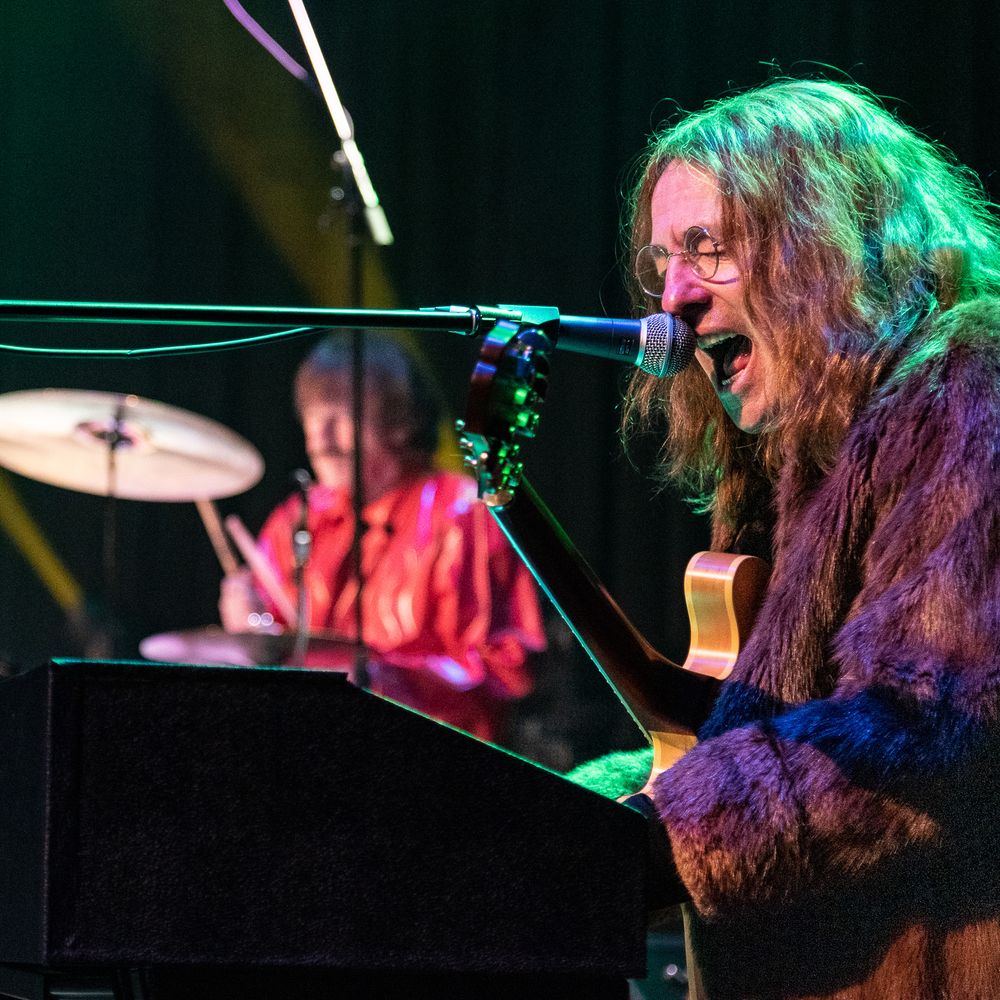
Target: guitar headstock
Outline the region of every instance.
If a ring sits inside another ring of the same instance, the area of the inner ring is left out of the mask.
[[[472,377],[464,420],[456,422],[465,463],[477,479],[479,496],[490,506],[502,507],[511,501],[521,478],[522,464],[519,457],[521,442],[534,436],[548,382],[551,341],[540,328],[504,320],[497,323],[484,341]]]

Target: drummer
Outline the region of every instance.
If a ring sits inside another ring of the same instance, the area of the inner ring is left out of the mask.
[[[471,478],[434,468],[441,408],[434,388],[415,358],[389,337],[370,333],[365,336],[361,476],[364,499],[362,549],[362,641],[370,651],[369,688],[485,739],[498,740],[510,702],[525,696],[532,686],[528,654],[545,646],[536,592],[531,577],[477,497]],[[354,460],[350,339],[336,333],[323,340],[306,358],[295,377],[294,398],[316,482],[307,490],[306,525],[312,543],[301,573],[309,630],[357,639],[357,581],[352,554]],[[274,509],[257,539],[261,552],[275,570],[291,606],[301,606],[296,586],[294,534],[301,526],[303,495],[295,493]],[[258,589],[247,570],[224,578],[219,609],[226,631],[247,633],[269,614],[282,621],[277,605]],[[307,653],[306,665],[345,665],[321,663],[322,652]]]

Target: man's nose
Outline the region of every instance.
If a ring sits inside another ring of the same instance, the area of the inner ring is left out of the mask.
[[[660,300],[663,311],[683,317],[690,312],[692,306],[705,306],[710,302],[711,293],[704,283],[683,258],[678,255],[667,260],[664,275],[664,290]]]
[[[353,423],[351,417],[339,418],[330,424],[327,433],[330,444],[336,451],[342,454],[350,454],[353,450]]]
[[[348,454],[352,449],[352,436],[349,422],[345,429],[336,421],[323,421],[314,423],[306,428],[306,441],[307,449],[310,453],[329,454]]]

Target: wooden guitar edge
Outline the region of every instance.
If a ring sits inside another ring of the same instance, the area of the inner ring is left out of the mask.
[[[742,640],[749,634],[769,575],[769,565],[758,557],[704,551],[695,554],[688,563],[684,578],[684,592],[690,622],[691,638],[688,655],[683,665],[684,669],[722,681],[731,673],[741,648]],[[695,735],[651,730],[647,731],[654,749],[651,772],[643,791],[648,793],[658,774],[672,766],[697,743]]]
[[[766,586],[769,570],[767,563],[757,557],[705,551],[695,554],[688,563],[684,578],[684,589],[691,633],[689,652],[683,668],[722,681],[730,675],[740,651],[742,638],[748,634],[753,623],[760,598]]]

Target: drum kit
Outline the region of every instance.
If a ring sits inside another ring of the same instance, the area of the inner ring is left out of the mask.
[[[259,482],[265,467],[260,453],[247,440],[216,421],[170,405],[132,395],[96,391],[49,389],[10,392],[0,396],[0,466],[32,479],[71,490],[106,497],[112,503],[118,499],[196,503],[224,572],[238,567],[215,511],[214,501],[243,492]],[[285,663],[302,644],[302,636],[272,626],[259,632],[229,633],[217,626],[151,635],[139,644],[142,656],[155,661],[248,666]],[[319,661],[351,663],[357,644],[328,634],[308,635],[308,649]]]

